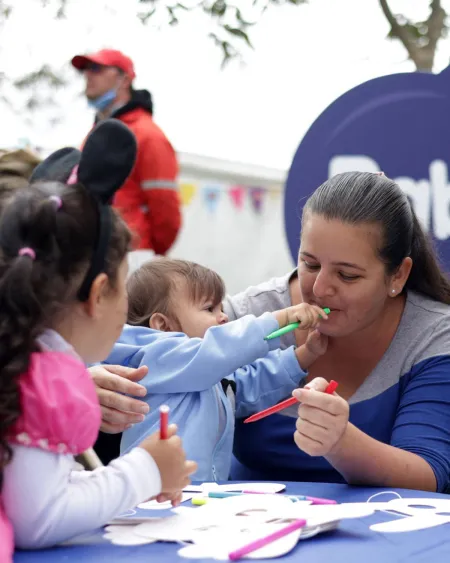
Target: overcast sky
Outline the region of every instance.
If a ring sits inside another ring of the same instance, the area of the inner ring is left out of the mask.
[[[76,54],[107,47],[121,49],[134,59],[138,76],[135,86],[148,88],[154,96],[156,121],[162,126],[178,150],[278,168],[286,169],[299,142],[311,123],[335,98],[357,84],[380,75],[415,70],[401,45],[387,40],[388,26],[376,0],[310,0],[307,6],[271,8],[251,33],[255,51],[245,51],[245,64],[232,64],[224,70],[220,69],[221,56],[207,36],[212,24],[201,14],[188,14],[176,28],[158,27],[159,21],[145,27],[136,19],[137,0],[109,0],[107,9],[104,0],[77,0],[70,3],[67,21],[53,21],[51,7],[43,11],[40,0],[14,0],[14,15],[1,32],[0,55],[0,70],[14,76],[32,70],[46,62],[61,68]],[[64,120],[56,126],[50,126],[48,112],[36,117],[33,126],[26,124],[24,119],[2,108],[2,125],[0,129],[0,146],[15,144],[24,136],[36,144],[51,149],[64,145],[78,145],[90,126],[93,116],[80,94],[82,87],[80,77],[68,70],[72,85],[55,98],[64,106]],[[393,11],[425,18],[430,0],[391,0]],[[441,43],[435,70],[444,69],[450,58],[450,40]],[[246,4],[248,0],[234,0],[236,5]],[[450,0],[443,5],[450,10]]]

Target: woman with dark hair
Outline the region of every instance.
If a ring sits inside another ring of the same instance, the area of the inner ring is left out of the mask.
[[[298,268],[291,274],[251,288],[225,301],[225,310],[231,320],[250,313],[257,315],[304,301],[331,309],[328,321],[318,326],[328,350],[311,367],[300,389],[293,392],[301,404],[293,411],[287,410],[252,424],[237,423],[235,437],[233,479],[265,479],[330,482],[444,491],[450,481],[450,284],[440,268],[430,242],[405,195],[396,183],[383,175],[353,172],[335,176],[318,188],[306,203],[303,212]],[[123,403],[109,391],[120,379],[99,370],[96,374],[101,402],[115,409],[104,409],[104,419],[115,424],[115,430],[131,416],[119,411],[133,411],[139,401]],[[282,347],[303,344],[305,336],[300,330],[282,337]],[[339,383],[338,394],[330,396],[321,392],[332,378]]]

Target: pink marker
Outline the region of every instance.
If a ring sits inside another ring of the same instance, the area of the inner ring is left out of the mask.
[[[229,559],[234,561],[239,559],[250,553],[251,553],[283,537],[305,526],[307,522],[302,519],[298,519],[288,525],[265,537],[250,543],[228,554]]]
[[[301,495],[286,495],[293,498],[300,500],[306,500],[310,502],[315,505],[324,505],[337,504],[337,501],[329,499],[320,498]],[[243,490],[242,493],[247,494],[272,494],[270,493],[266,493],[261,491]]]
[[[299,500],[304,500],[311,501],[313,505],[326,505],[337,504],[337,501],[334,500],[321,498],[298,495],[294,496]]]

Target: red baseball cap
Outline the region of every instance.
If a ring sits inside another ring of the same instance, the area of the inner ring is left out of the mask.
[[[72,59],[71,63],[77,70],[83,70],[91,63],[95,63],[100,65],[116,67],[120,69],[132,79],[136,77],[132,60],[121,52],[117,50],[107,49],[103,49],[96,53],[85,55],[77,55]]]

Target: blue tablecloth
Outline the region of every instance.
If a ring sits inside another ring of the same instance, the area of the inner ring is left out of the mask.
[[[392,520],[392,515],[377,512],[373,515],[362,519],[343,520],[337,530],[299,543],[293,551],[282,558],[283,563],[303,562],[307,563],[450,563],[450,524],[410,533],[383,534],[370,531],[369,526],[373,523]],[[85,545],[75,545],[31,552],[17,552],[14,559],[15,563],[69,563],[81,561],[85,563],[112,563],[119,562],[140,563],[165,563],[207,561],[207,560],[189,560],[178,557],[177,551],[180,547],[174,544],[160,543],[130,547],[115,546],[103,539],[100,531],[82,539]],[[334,499],[340,502],[364,502],[372,495],[385,489],[354,487],[337,484],[303,483],[287,483],[287,492],[291,494],[304,494],[312,496]],[[432,497],[449,498],[448,496],[409,490],[398,489],[397,493],[406,498],[428,498]],[[374,500],[387,501],[395,497],[382,496]]]

